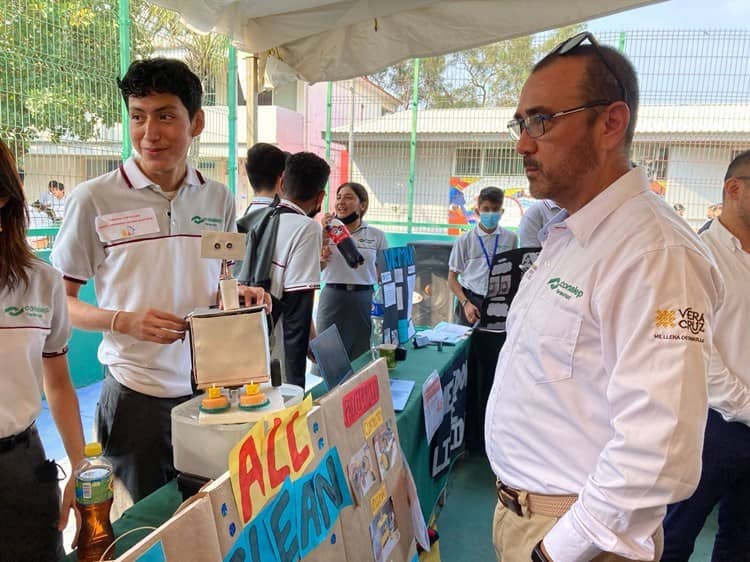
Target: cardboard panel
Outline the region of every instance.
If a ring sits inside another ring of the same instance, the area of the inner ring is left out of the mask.
[[[118,558],[116,562],[135,562],[159,542],[161,542],[167,562],[183,562],[187,560],[215,561],[221,559],[221,553],[212,511],[211,500],[204,495],[197,495],[186,503],[174,516],[157,529]]]
[[[355,504],[342,510],[341,519],[348,560],[367,561],[391,560],[395,562],[412,560],[415,552],[414,536],[406,490],[403,466],[385,359],[380,359],[369,364],[353,377],[319,400],[329,438],[336,445],[347,474]],[[370,463],[373,468],[375,482],[370,486],[360,484],[351,474],[363,456],[362,449],[365,443],[369,446]],[[380,552],[380,557],[376,560],[374,552]]]

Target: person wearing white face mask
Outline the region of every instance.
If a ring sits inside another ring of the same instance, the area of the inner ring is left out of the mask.
[[[479,219],[477,226],[461,235],[454,244],[449,260],[449,270],[448,283],[458,302],[455,309],[455,321],[465,325],[472,325],[479,320],[481,305],[487,293],[489,272],[495,255],[516,248],[518,244],[516,234],[500,227],[499,222],[503,212],[504,191],[497,187],[486,187],[480,191],[475,212]]]

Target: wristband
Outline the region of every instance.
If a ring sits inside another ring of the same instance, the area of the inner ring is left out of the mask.
[[[469,299],[468,298],[464,298],[464,299],[461,303],[462,308],[464,307],[467,302],[469,302]]]
[[[111,333],[115,333],[115,328],[114,330],[116,320],[118,316],[121,312],[124,312],[121,310],[116,310],[113,315],[111,319],[109,331]]]

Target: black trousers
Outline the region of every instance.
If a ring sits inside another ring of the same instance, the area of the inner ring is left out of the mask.
[[[104,454],[112,462],[116,476],[120,479],[130,494],[133,502],[137,502],[174,478],[176,474],[173,464],[171,425],[171,409],[192,397],[166,398],[152,397],[132,390],[119,383],[107,372],[104,380],[96,413],[96,423],[99,440],[102,444]]]
[[[702,455],[702,473],[698,487],[691,498],[669,506],[664,522],[665,543],[662,562],[687,562],[693,552],[695,541],[704,525],[706,519],[715,506],[719,505],[718,524],[719,528],[715,539],[711,562],[750,562],[750,486],[750,427],[740,422],[726,422],[717,411],[709,408]]]
[[[51,461],[47,461],[37,428],[31,427],[28,441],[16,445],[13,449],[0,453],[0,559],[16,562],[46,562],[58,560],[64,556],[61,533],[57,529],[60,512],[60,493],[57,466]]]
[[[484,425],[488,399],[492,386],[499,353],[506,339],[506,333],[475,331],[471,337],[469,349],[467,369],[468,373],[467,390],[467,423],[465,440],[467,450],[485,452]]]
[[[469,322],[464,312],[464,308],[459,300],[455,299],[454,320],[455,323],[467,326],[472,326],[474,323]],[[473,292],[463,287],[464,293],[471,303],[475,305],[480,311],[485,297],[484,296]]]

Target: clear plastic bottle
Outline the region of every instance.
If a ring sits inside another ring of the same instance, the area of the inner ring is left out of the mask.
[[[383,329],[384,307],[382,293],[382,288],[378,285],[373,293],[373,298],[371,306],[371,335],[370,339],[371,345],[371,349],[374,350],[384,342]]]
[[[81,518],[81,528],[79,533],[77,554],[79,562],[95,562],[101,560],[104,553],[114,540],[114,535],[110,519],[110,511],[113,501],[113,466],[102,455],[102,447],[99,442],[87,443],[84,450],[85,457],[74,470],[76,501]],[[112,560],[114,556],[114,549],[111,549],[103,560]]]

